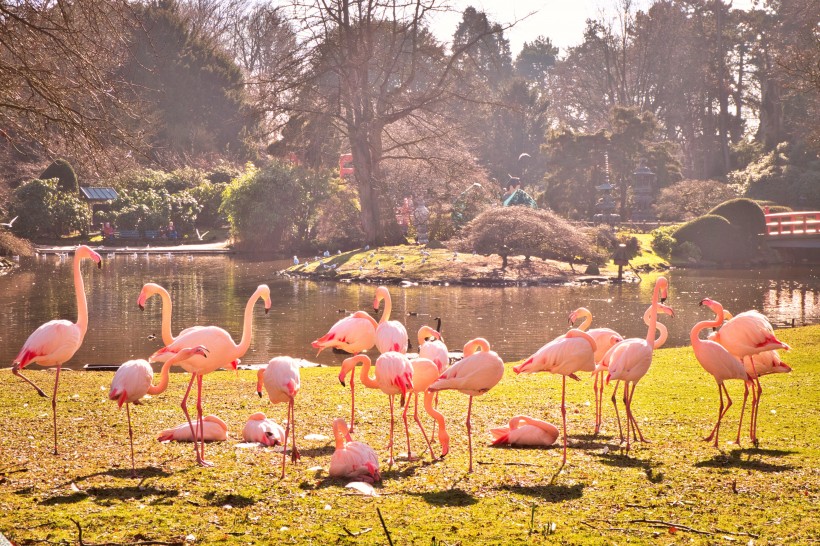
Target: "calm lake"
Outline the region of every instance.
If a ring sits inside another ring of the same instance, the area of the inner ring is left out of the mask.
[[[269,284],[272,294],[272,309],[266,317],[260,300],[254,309],[253,342],[242,364],[260,364],[282,353],[333,366],[345,357],[326,351],[317,357],[309,342],[326,333],[333,323],[356,309],[371,309],[375,285],[297,280],[275,274],[289,262],[256,260],[233,256],[208,256],[121,254],[103,256],[103,269],[98,269],[89,262],[82,264],[89,309],[89,328],[83,346],[66,366],[77,369],[86,364],[117,364],[133,358],[145,358],[162,346],[160,336],[160,297],[151,298],[142,312],[135,303],[144,282],[155,282],[169,289],[173,303],[172,332],[194,325],[219,325],[240,341],[245,302],[259,284]],[[593,312],[593,326],[609,326],[627,337],[646,337],[646,327],[640,319],[649,303],[655,276],[645,275],[642,283],[491,288],[455,286],[390,286],[393,303],[392,318],[404,322],[415,346],[415,334],[422,324],[435,325],[435,317],[441,317],[444,338],[451,350],[459,350],[466,340],[479,336],[487,338],[505,361],[525,358],[546,342],[567,330],[567,314],[582,305]],[[755,308],[765,313],[776,327],[820,323],[820,269],[807,267],[784,267],[759,270],[675,270],[666,273],[671,283],[668,303],[676,310],[676,317],[662,317],[671,334],[667,346],[687,345],[690,328],[698,321],[714,316],[697,303],[706,296],[717,300],[734,313]],[[28,335],[42,323],[55,318],[76,319],[72,271],[73,257],[46,256],[21,260],[20,268],[0,277],[0,352],[0,367],[9,367]]]

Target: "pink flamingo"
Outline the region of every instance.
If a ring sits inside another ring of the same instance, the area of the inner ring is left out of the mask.
[[[450,365],[449,352],[445,344],[439,331],[425,325],[419,329],[417,338],[419,347],[418,356],[433,361],[436,365],[440,374],[444,372]],[[436,410],[438,406],[439,396],[437,392],[434,397],[435,406]],[[434,423],[432,435],[435,435],[436,420]],[[440,328],[441,320],[442,319],[438,318],[438,328]]]
[[[740,359],[743,363],[747,372],[753,378],[751,420],[750,437],[754,444],[758,444],[756,433],[757,417],[762,390],[755,364],[752,357],[758,354],[766,353],[780,349],[789,350],[789,346],[775,338],[773,327],[764,315],[754,310],[743,312],[735,316],[724,310],[724,322],[720,330],[709,335],[708,339],[719,343],[723,346],[734,356]],[[737,443],[740,444],[740,434],[744,412],[749,393],[745,390],[741,413],[741,417],[738,429]]]
[[[563,427],[563,452],[562,467],[566,462],[567,444],[566,411],[565,399],[566,381],[567,376],[577,380],[576,372],[583,371],[593,372],[595,368],[594,355],[597,348],[595,341],[591,335],[578,329],[573,329],[553,340],[542,347],[534,354],[513,369],[516,374],[544,371],[562,375],[562,395],[561,408]]]
[[[266,418],[265,414],[260,411],[249,416],[247,421],[243,429],[243,440],[246,442],[256,442],[267,446],[284,445],[285,441],[285,429],[273,420]]]
[[[354,369],[357,363],[361,362],[360,380],[365,387],[380,390],[388,395],[391,414],[389,445],[390,454],[388,462],[388,468],[394,464],[393,446],[394,430],[394,395],[400,394],[403,401],[407,393],[413,390],[413,368],[410,362],[404,354],[392,351],[381,354],[375,364],[375,377],[370,376],[371,361],[369,357],[361,354],[349,358],[343,361],[340,378],[347,374],[349,370]],[[404,415],[404,421],[408,447],[408,458],[410,453],[409,429],[405,410]]]
[[[236,368],[240,359],[248,350],[252,337],[253,309],[255,302],[261,298],[264,302],[266,314],[271,307],[270,291],[267,285],[260,285],[249,299],[245,308],[242,336],[238,346],[233,340],[229,333],[223,329],[215,326],[209,326],[189,328],[180,333],[172,343],[155,352],[148,360],[164,362],[185,347],[204,345],[210,349],[209,357],[194,356],[178,364],[192,375],[181,402],[182,409],[191,427],[191,437],[196,438],[203,436],[195,434],[187,407],[187,401],[195,379],[197,383],[197,418],[199,430],[203,428],[202,413],[202,377],[222,367]],[[197,463],[202,466],[213,466],[204,457],[204,442],[198,443],[194,441]]]
[[[653,345],[653,349],[659,348],[664,345],[668,338],[668,329],[664,324],[656,320],[655,328],[659,334]],[[623,432],[616,403],[616,398],[618,387],[621,382],[617,381],[613,390],[612,400],[615,411],[618,424],[619,435],[623,442]],[[609,360],[610,354],[605,354],[601,361],[596,364],[596,374],[608,371]],[[674,317],[674,309],[659,302],[654,307],[659,311]],[[649,327],[651,312],[653,306],[648,306],[643,316],[644,323]],[[600,394],[602,403],[603,385],[602,384]]]
[[[592,337],[596,344],[596,350],[594,356],[594,360],[596,365],[600,363],[607,350],[616,343],[622,341],[623,337],[615,331],[609,328],[597,328],[589,329],[592,322],[592,314],[587,308],[581,307],[571,313],[569,317],[569,322],[571,326],[580,318],[584,319],[582,323],[578,326],[579,330],[587,332]],[[596,368],[593,372],[594,381],[593,386],[596,406],[595,411],[595,427],[594,434],[597,435],[600,429],[602,416],[602,404],[604,385],[602,369]]]
[[[117,401],[119,409],[126,404],[132,467],[132,477],[136,477],[134,456],[133,435],[130,414],[130,403],[139,404],[141,399],[146,395],[155,395],[164,392],[167,388],[169,381],[169,370],[171,366],[194,355],[207,356],[207,349],[201,345],[197,347],[183,349],[162,365],[160,383],[153,385],[153,370],[150,364],[144,359],[131,360],[124,363],[118,368],[112,381],[109,393],[109,399]]]
[[[464,357],[459,361],[445,370],[435,382],[427,388],[431,393],[443,390],[456,390],[469,396],[466,426],[468,437],[469,460],[468,473],[473,471],[471,412],[473,398],[486,393],[502,379],[504,372],[504,363],[497,353],[490,350],[490,343],[485,338],[477,338],[466,342],[463,351]]]
[[[161,442],[172,441],[188,442],[223,441],[227,440],[227,425],[225,422],[214,415],[207,415],[202,418],[202,425],[196,432],[196,440],[194,440],[194,431],[189,423],[184,423],[172,428],[161,431],[156,439]]]
[[[12,373],[33,386],[41,397],[47,396],[36,384],[26,377],[21,372],[27,365],[34,363],[44,366],[56,366],[55,382],[51,401],[53,418],[54,454],[57,455],[57,444],[56,397],[62,364],[70,360],[82,344],[88,325],[88,309],[80,265],[83,259],[92,259],[101,267],[101,256],[83,244],[77,248],[74,254],[73,275],[78,317],[76,323],[60,319],[46,322],[31,333],[13,362]]]
[[[383,313],[376,330],[376,346],[381,354],[391,351],[398,352],[404,354],[407,352],[408,342],[408,335],[405,327],[401,322],[394,320],[390,320],[392,308],[392,301],[388,289],[384,286],[378,286],[373,303],[374,310],[378,310],[381,301],[385,301]]]
[[[509,422],[507,426],[492,429],[491,431],[494,437],[493,445],[534,446],[542,446],[546,447],[554,444],[559,436],[559,429],[550,423],[527,416],[522,415],[513,417]]]
[[[651,364],[655,342],[655,335],[657,320],[658,303],[662,303],[666,300],[668,291],[668,280],[664,277],[658,277],[653,290],[647,334],[645,339],[637,338],[629,338],[613,346],[607,353],[604,358],[609,369],[607,377],[607,384],[612,379],[624,382],[624,394],[623,398],[627,417],[626,444],[626,450],[630,450],[630,424],[634,435],[636,430],[641,442],[646,442],[632,412],[631,405],[637,383],[647,372]],[[613,405],[617,408],[615,401],[615,392],[613,392]]]
[[[381,480],[379,472],[379,462],[375,451],[367,444],[352,440],[345,419],[338,418],[333,421],[333,428],[336,445],[335,451],[331,457],[329,473],[330,477],[345,477],[372,483]]]
[[[433,407],[433,399],[435,394],[428,390],[429,386],[438,379],[440,373],[437,366],[432,360],[419,357],[411,361],[413,375],[414,413],[414,419],[420,429],[429,449],[432,460],[436,460],[430,441],[424,429],[419,416],[419,394],[424,394],[425,411],[439,424],[439,440],[442,446],[442,458],[449,452],[449,436],[446,431],[446,426],[443,415]],[[406,416],[410,404],[408,400],[404,412],[404,420],[407,421]],[[411,458],[408,442],[408,458]]]
[[[377,323],[366,311],[358,311],[338,321],[333,325],[328,333],[312,342],[313,347],[319,349],[317,356],[326,348],[337,348],[354,355],[372,348],[376,342],[376,333]],[[353,433],[355,418],[355,382],[351,379],[350,383],[351,395],[351,417],[349,431]],[[343,387],[345,384],[345,375],[340,374],[339,378]],[[355,374],[355,368],[347,370]]]
[[[286,356],[271,358],[266,368],[258,370],[257,392],[261,399],[263,384],[271,403],[287,403],[288,407],[286,420],[285,439],[283,446],[282,473],[282,479],[284,479],[285,471],[287,440],[289,432],[292,431],[291,444],[291,458],[294,463],[301,457],[295,444],[295,424],[294,401],[301,387],[299,360]]]
[[[702,321],[695,324],[690,333],[690,339],[695,356],[703,368],[715,378],[719,389],[720,404],[717,422],[710,433],[704,440],[709,441],[714,438],[714,447],[718,448],[718,439],[720,422],[733,403],[723,382],[729,379],[739,379],[744,381],[746,393],[752,383],[752,379],[746,371],[742,362],[719,343],[709,340],[703,340],[699,338],[700,332],[707,328],[718,326],[724,321],[723,308],[718,303],[708,299],[703,299],[700,303],[709,307],[716,314],[715,321]],[[726,395],[727,403],[724,408],[723,394]]]
[[[162,342],[166,345],[171,345],[176,338],[172,333],[171,327],[172,303],[168,291],[163,287],[155,283],[145,283],[138,297],[138,307],[144,311],[147,300],[156,295],[160,295],[162,304],[161,331]],[[179,335],[182,335],[189,332],[204,327],[200,326],[195,326],[182,330]]]

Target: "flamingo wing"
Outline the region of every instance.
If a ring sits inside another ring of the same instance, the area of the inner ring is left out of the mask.
[[[75,324],[67,320],[54,320],[46,323],[37,328],[27,339],[14,361],[22,368],[32,362],[47,366],[61,364],[69,360],[81,345],[84,336],[79,327]]]

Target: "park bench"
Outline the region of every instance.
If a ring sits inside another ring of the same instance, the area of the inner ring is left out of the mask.
[[[146,230],[143,238],[138,230],[115,230],[114,235],[114,239],[155,239],[160,236],[160,232],[157,230]]]

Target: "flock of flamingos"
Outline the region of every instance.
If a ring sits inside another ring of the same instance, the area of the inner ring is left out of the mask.
[[[409,403],[415,402],[414,420],[421,430],[432,458],[437,459],[430,442],[437,426],[441,458],[449,452],[449,438],[444,417],[437,409],[437,391],[456,390],[469,396],[466,423],[469,451],[469,473],[473,468],[471,416],[473,398],[489,391],[502,379],[505,365],[483,337],[466,342],[462,359],[451,365],[448,350],[437,331],[424,325],[418,333],[419,356],[411,360],[407,357],[408,335],[402,322],[390,320],[391,302],[388,289],[380,285],[375,292],[374,309],[385,303],[380,322],[361,310],[336,322],[325,335],[312,342],[315,349],[340,349],[354,355],[344,361],[338,378],[343,386],[350,375],[351,407],[350,426],[341,418],[332,423],[336,445],[328,474],[371,482],[379,480],[379,457],[368,445],[353,440],[355,409],[355,371],[360,363],[360,381],[366,388],[377,389],[388,395],[391,418],[388,465],[393,466],[394,398],[400,394],[408,458],[412,458],[408,425]],[[157,284],[146,283],[139,296],[138,305],[143,308],[147,299],[158,294],[162,300],[162,339],[165,346],[145,360],[131,360],[121,365],[112,380],[109,397],[127,410],[133,473],[135,469],[129,403],[138,403],[144,395],[162,393],[168,386],[170,366],[179,366],[192,375],[181,403],[187,423],[160,433],[159,440],[192,440],[198,465],[211,466],[204,453],[205,439],[224,439],[226,424],[214,416],[202,416],[202,376],[220,368],[234,368],[250,346],[253,307],[258,299],[264,300],[266,314],[271,305],[269,287],[260,285],[246,304],[242,337],[238,345],[224,329],[214,326],[193,326],[174,336],[171,331],[171,302],[168,292]],[[515,368],[514,373],[548,372],[562,375],[563,466],[566,462],[567,446],[565,394],[567,377],[578,380],[581,372],[593,373],[596,405],[595,432],[599,432],[604,385],[615,381],[612,401],[617,415],[621,442],[645,441],[631,408],[637,384],[650,367],[654,350],[666,341],[666,327],[656,320],[659,312],[673,315],[673,310],[664,304],[669,282],[660,276],[655,284],[651,303],[643,317],[648,328],[646,337],[625,339],[610,328],[589,328],[593,317],[586,308],[578,308],[569,318],[571,325],[583,317],[582,324],[549,342]],[[761,394],[760,375],[791,371],[780,359],[777,350],[790,348],[776,338],[770,322],[758,311],[746,311],[733,317],[717,302],[706,298],[701,303],[715,313],[715,320],[698,322],[691,330],[691,343],[698,362],[716,379],[720,401],[717,421],[706,439],[717,447],[721,420],[733,403],[723,382],[734,378],[746,383],[736,442],[740,442],[743,413],[750,390],[752,395],[750,439],[757,444],[756,423]],[[55,455],[57,451],[56,397],[61,365],[71,358],[81,345],[88,326],[88,311],[80,263],[89,258],[101,266],[101,256],[85,245],[75,251],[73,271],[78,313],[77,323],[58,319],[43,324],[29,336],[14,361],[12,371],[46,397],[45,393],[21,372],[27,365],[56,366],[52,405]],[[289,435],[292,462],[300,458],[294,437],[294,400],[300,389],[299,359],[280,355],[258,371],[257,393],[262,397],[264,388],[271,402],[288,404],[285,428],[259,413],[250,416],[243,430],[244,441],[283,445],[282,474],[284,478]],[[492,429],[495,444],[552,446],[560,433],[555,425],[527,416],[516,416],[504,428]],[[435,420],[429,437],[419,416],[419,395],[423,396],[424,409]],[[624,434],[615,397],[622,382],[626,429]],[[192,420],[187,404],[194,382],[197,389],[196,418]],[[159,384],[153,384],[153,372],[149,362],[163,362]],[[374,364],[365,352],[375,346],[380,354]],[[700,338],[701,330],[720,327],[705,340]]]

